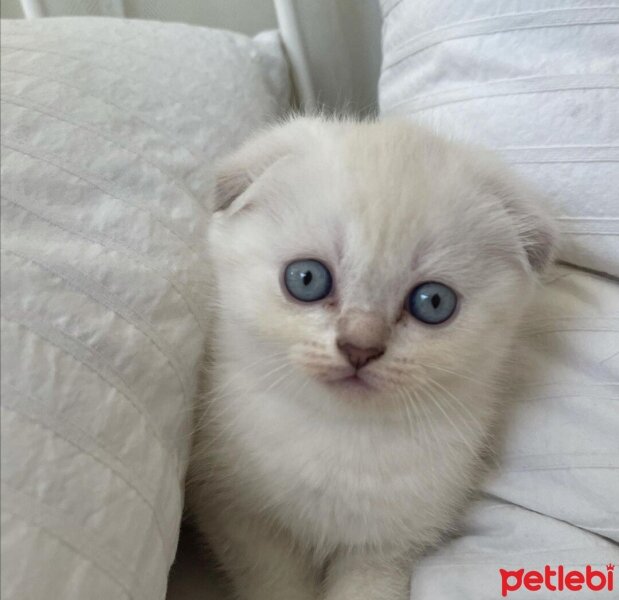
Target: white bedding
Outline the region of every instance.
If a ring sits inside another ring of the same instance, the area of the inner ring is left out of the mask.
[[[175,554],[183,500],[182,485],[186,465],[197,362],[208,330],[200,295],[208,275],[204,267],[204,233],[209,213],[206,197],[213,160],[288,107],[288,70],[276,36],[262,36],[258,42],[237,34],[186,26],[111,19],[48,19],[2,22],[2,564],[1,597],[7,600],[155,600],[165,597],[168,569]]]
[[[619,275],[619,2],[615,0],[477,0],[473,2],[446,0],[383,0],[383,61],[379,90],[381,115],[406,115],[431,124],[450,135],[499,149],[508,161],[541,188],[555,204],[567,243],[561,255],[569,261]]]

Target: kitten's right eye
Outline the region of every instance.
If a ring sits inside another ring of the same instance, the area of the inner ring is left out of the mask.
[[[329,271],[325,265],[318,261],[313,259],[303,259],[288,264],[284,271],[284,283],[289,293],[295,298],[303,302],[314,302],[325,298],[330,292],[332,288],[332,277]]]

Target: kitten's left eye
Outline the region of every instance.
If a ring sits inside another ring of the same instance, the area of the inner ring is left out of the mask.
[[[450,288],[442,283],[434,282],[427,282],[416,287],[410,294],[407,300],[408,309],[412,316],[424,323],[434,325],[442,323],[451,317],[455,311],[457,304],[457,297],[455,292]]]
[[[284,272],[284,283],[289,293],[295,298],[303,302],[312,302],[320,300],[326,297],[330,292],[332,288],[332,277],[327,267],[317,260],[311,259],[305,259],[292,262],[287,265]]]

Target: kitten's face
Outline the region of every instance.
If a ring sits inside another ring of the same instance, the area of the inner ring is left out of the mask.
[[[438,393],[445,386],[470,380],[502,359],[530,291],[534,273],[529,261],[544,254],[529,241],[529,257],[523,244],[521,221],[497,196],[500,186],[468,152],[403,124],[378,125],[313,124],[315,133],[287,137],[288,147],[250,178],[254,181],[224,210],[216,213],[212,239],[222,313],[239,352],[263,374],[265,386],[297,386],[308,380],[339,396],[380,398]]]

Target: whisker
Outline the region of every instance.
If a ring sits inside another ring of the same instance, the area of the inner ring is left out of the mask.
[[[321,353],[313,351],[306,351],[305,353],[304,351],[304,356],[311,358],[325,359],[327,360],[331,358],[331,356],[326,352]]]
[[[287,354],[285,351],[274,355],[266,357],[262,357],[256,361],[246,365],[223,382],[223,384],[211,386],[204,395],[206,401],[196,407],[203,412],[198,417],[190,434],[190,436],[202,430],[213,422],[217,417],[212,414],[212,400],[215,398],[222,400],[236,392],[231,388],[239,379],[246,375],[248,371],[255,367],[272,363]],[[285,362],[262,374],[258,377],[256,382],[259,383],[288,366],[288,363]],[[219,413],[225,412],[225,405],[219,406]]]
[[[433,403],[439,410],[451,426],[466,447],[473,455],[477,454],[475,450],[470,443],[462,433],[460,429],[454,422],[449,415],[441,405],[434,394],[428,389],[428,396]]]
[[[417,429],[420,434],[420,447],[421,451],[424,456],[424,461],[430,468],[430,476],[431,484],[435,490],[437,486],[437,481],[434,462],[432,455],[433,449],[437,444],[438,439],[432,425],[431,418],[429,420],[423,409],[423,417],[421,417],[423,404],[419,400],[419,398],[414,390],[408,390],[403,387],[402,389],[408,400],[408,405],[413,412],[415,418],[417,419],[418,425]],[[424,425],[428,426],[427,431]],[[434,439],[434,444],[431,436],[431,434]]]
[[[450,392],[443,386],[429,377],[426,382],[430,385],[433,385],[441,391],[449,396],[456,404],[459,407],[469,416],[472,422],[479,427],[479,431],[476,431],[471,423],[465,418],[463,419],[464,423],[475,437],[479,436],[483,432],[483,427],[480,422],[471,412],[463,401],[457,398],[454,394]]]
[[[463,379],[491,389],[500,384],[501,380],[496,377],[489,377],[485,374],[484,378],[490,381],[483,381],[479,379],[479,374],[469,369],[458,370],[454,370],[441,365],[425,362],[420,362],[416,360],[400,357],[396,357],[392,360],[400,364],[405,364],[418,367],[420,369],[430,368],[442,371]],[[394,368],[386,364],[386,368]]]
[[[461,372],[449,369],[445,367],[429,363],[419,363],[420,366],[438,370],[451,374],[455,376],[472,382],[482,386],[494,389],[493,383],[494,379],[490,378],[490,384],[483,381],[480,381],[479,377],[475,377],[473,373],[469,371],[471,376],[465,374]],[[500,382],[496,381],[496,385]]]

